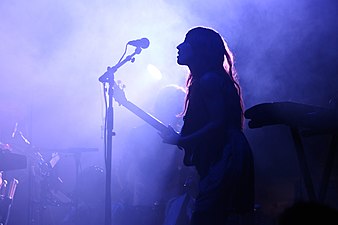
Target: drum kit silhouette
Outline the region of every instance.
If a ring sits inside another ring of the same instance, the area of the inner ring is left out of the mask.
[[[95,148],[77,148],[55,149],[50,149],[40,148],[32,145],[30,141],[20,129],[17,121],[9,131],[8,126],[4,125],[6,121],[0,124],[0,225],[5,225],[10,224],[12,214],[15,218],[15,212],[11,210],[17,189],[20,184],[20,178],[15,177],[11,174],[14,170],[14,176],[23,173],[27,182],[28,179],[28,186],[22,187],[27,189],[22,192],[28,193],[28,206],[29,216],[29,225],[33,225],[46,224],[41,219],[41,215],[42,209],[49,205],[54,206],[73,205],[77,202],[57,187],[63,181],[54,170],[55,166],[57,165],[64,155],[72,155],[77,156],[85,152],[99,151]],[[80,165],[78,160],[76,160],[76,176],[78,176]],[[44,155],[49,155],[48,160]]]

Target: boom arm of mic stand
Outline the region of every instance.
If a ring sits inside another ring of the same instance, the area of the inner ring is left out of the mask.
[[[137,47],[133,53],[125,58],[125,59],[118,63],[114,66],[112,67],[108,67],[106,72],[99,78],[99,81],[103,83],[113,81],[113,75],[117,70],[119,68],[127,62],[129,61],[134,62],[134,57],[136,54],[140,54],[142,50],[140,47]]]

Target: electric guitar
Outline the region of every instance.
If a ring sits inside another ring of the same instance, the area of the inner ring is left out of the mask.
[[[150,114],[144,111],[133,103],[127,100],[124,90],[124,85],[120,85],[115,82],[114,85],[114,97],[115,101],[126,108],[140,118],[146,122],[161,133],[165,133],[169,131],[169,128],[162,122]],[[186,146],[182,147],[183,146],[178,146],[179,149],[184,150],[184,157],[183,162],[186,166],[190,166],[193,165],[192,162],[192,153],[193,153],[192,149]]]

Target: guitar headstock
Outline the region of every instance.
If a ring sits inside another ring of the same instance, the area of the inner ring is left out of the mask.
[[[114,85],[114,97],[115,101],[119,103],[119,105],[123,105],[128,102],[128,101],[125,94],[124,90],[126,86],[119,80],[120,81],[115,82]]]

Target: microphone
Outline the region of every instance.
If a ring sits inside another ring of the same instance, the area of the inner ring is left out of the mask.
[[[131,45],[135,47],[139,47],[143,49],[144,49],[148,48],[150,43],[148,39],[146,38],[140,38],[142,39],[133,40],[128,42],[128,43],[126,44]]]

